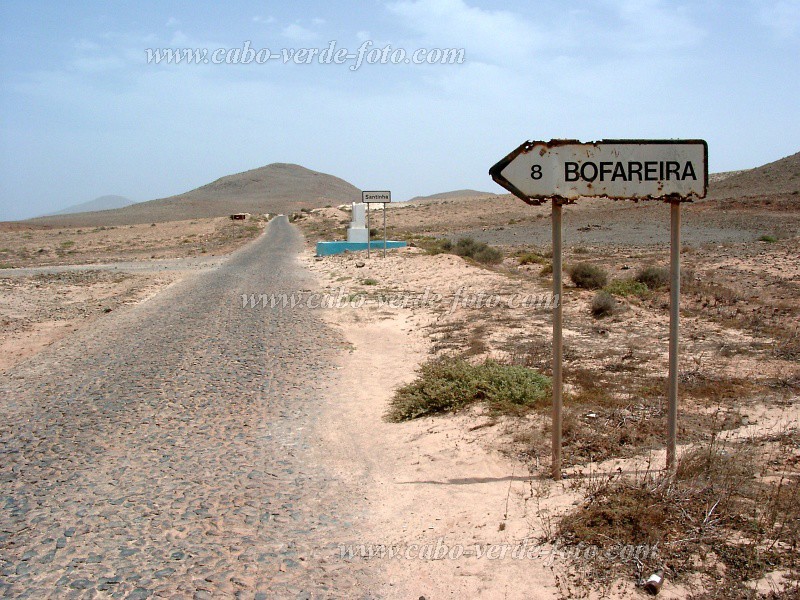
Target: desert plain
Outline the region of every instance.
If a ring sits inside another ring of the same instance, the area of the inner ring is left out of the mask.
[[[550,205],[529,206],[509,195],[465,191],[394,204],[387,209],[388,237],[409,242],[404,249],[317,257],[315,242],[344,238],[354,187],[285,164],[241,174],[154,205],[0,224],[0,367],[3,371],[0,485],[0,591],[9,597],[498,598],[647,597],[643,585],[654,572],[664,576],[661,598],[797,598],[800,471],[800,154],[760,168],[712,176],[709,197],[683,205],[679,450],[678,473],[665,472],[669,209],[664,203],[584,199],[564,208],[564,478],[550,478],[551,284]],[[280,202],[253,204],[261,189],[280,189]],[[240,222],[226,215],[247,208],[251,214]]]

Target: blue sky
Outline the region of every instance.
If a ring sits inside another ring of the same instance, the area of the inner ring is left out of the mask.
[[[703,138],[708,141],[712,172],[757,166],[800,151],[800,0],[527,0],[400,0],[260,2],[47,2],[3,0],[0,13],[0,220],[25,218],[112,193],[143,201],[183,192],[225,175],[277,162],[290,162],[337,175],[364,189],[391,189],[396,199],[466,187],[502,191],[488,178],[488,167],[526,139]],[[326,48],[331,41],[353,53],[365,40],[402,49],[464,48],[463,65],[365,64],[355,71],[347,64],[146,64],[147,48],[242,48],[246,40],[256,49]]]

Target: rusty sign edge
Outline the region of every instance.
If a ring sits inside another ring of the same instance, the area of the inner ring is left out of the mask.
[[[540,205],[549,200],[553,200],[563,204],[571,204],[575,202],[575,198],[568,198],[556,195],[527,195],[516,187],[503,176],[502,172],[517,156],[529,153],[535,146],[544,146],[550,148],[573,145],[598,147],[607,144],[650,145],[703,145],[703,195],[693,195],[685,196],[677,194],[672,194],[660,196],[643,196],[639,197],[617,196],[612,196],[604,194],[580,196],[584,198],[606,198],[614,200],[648,201],[655,200],[669,202],[676,200],[683,202],[691,202],[693,198],[706,198],[708,190],[708,144],[706,140],[700,139],[605,139],[587,142],[583,142],[573,139],[551,139],[550,141],[536,140],[527,140],[490,168],[489,174],[496,183],[530,205]]]

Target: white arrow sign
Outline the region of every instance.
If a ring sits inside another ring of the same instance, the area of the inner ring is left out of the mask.
[[[571,200],[581,197],[606,197],[620,199],[640,199],[705,197],[707,186],[707,143],[702,140],[608,140],[586,143],[568,140],[553,140],[549,142],[527,141],[490,169],[490,174],[497,183],[527,202],[537,204],[554,197]]]

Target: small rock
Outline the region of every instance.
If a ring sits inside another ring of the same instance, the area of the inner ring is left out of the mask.
[[[155,572],[153,576],[158,579],[160,579],[168,576],[174,573],[175,573],[175,569],[167,567],[167,568],[162,569]]]
[[[361,268],[365,266],[365,262],[360,260],[356,262],[355,265],[357,268]]]
[[[73,589],[82,590],[92,587],[93,582],[87,579],[79,579],[72,581],[68,586]]]

